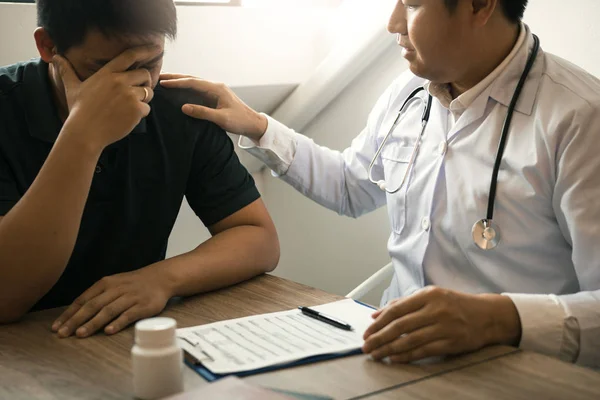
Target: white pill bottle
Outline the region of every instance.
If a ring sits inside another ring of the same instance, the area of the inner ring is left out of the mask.
[[[135,397],[145,400],[157,399],[175,394],[183,391],[183,361],[182,350],[177,344],[175,331],[177,322],[171,318],[164,318],[160,317],[138,321],[135,326],[135,343],[131,351],[132,357],[133,385]]]

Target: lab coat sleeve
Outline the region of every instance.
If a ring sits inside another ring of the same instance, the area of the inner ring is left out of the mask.
[[[600,105],[598,101],[577,109],[563,125],[564,131],[556,145],[556,179],[553,197],[553,207],[560,228],[566,240],[572,247],[572,257],[580,288],[578,293],[556,296],[510,295],[516,306],[522,322],[522,347],[556,356],[568,361],[574,361],[581,365],[600,368],[600,200]]]
[[[264,113],[263,115],[267,118],[268,124],[267,130],[258,142],[240,135],[238,146],[254,156],[267,165],[273,172],[275,176],[285,175],[293,160],[296,152],[298,134]]]
[[[240,146],[265,163],[277,176],[314,201],[342,215],[357,217],[385,205],[386,195],[377,186],[369,181],[368,176],[369,165],[377,150],[378,144],[378,133],[388,109],[394,90],[400,85],[399,81],[406,83],[410,80],[411,76],[403,76],[391,86],[380,98],[370,114],[366,127],[353,141],[350,147],[341,152],[317,145],[312,139],[298,133],[269,117],[269,125],[265,134],[258,143],[245,139],[240,140]],[[383,176],[381,161],[377,160],[373,168],[373,175]]]
[[[555,357],[567,362],[576,362],[579,351],[580,343],[579,337],[580,333],[579,326],[576,319],[566,308],[565,304],[557,295],[508,294],[517,309],[521,322],[522,333],[520,348],[533,351]]]

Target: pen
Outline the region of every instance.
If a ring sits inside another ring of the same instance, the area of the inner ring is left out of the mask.
[[[349,331],[353,330],[352,326],[336,318],[319,312],[308,307],[298,307],[304,315],[321,321],[341,329]]]

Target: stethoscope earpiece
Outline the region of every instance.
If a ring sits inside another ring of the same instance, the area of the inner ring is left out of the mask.
[[[383,180],[379,180],[378,182],[377,180],[377,185],[382,191],[386,191],[387,186],[386,185],[385,181]]]

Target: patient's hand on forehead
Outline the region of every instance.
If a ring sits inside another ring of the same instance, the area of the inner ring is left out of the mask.
[[[163,61],[165,41],[165,37],[161,35],[150,35],[142,37],[127,35],[108,36],[96,30],[92,30],[86,36],[85,40],[79,45],[75,46],[60,54],[70,62],[81,80],[87,79],[120,55],[127,51],[139,52],[140,56],[134,63],[128,66],[128,70],[143,68],[148,70],[153,78],[153,87],[156,85]]]
[[[94,150],[100,150],[128,135],[141,120],[149,114],[150,108],[149,103],[154,96],[151,73],[146,68],[131,69],[132,66],[151,60],[156,56],[158,49],[154,46],[143,46],[126,50],[115,58],[109,61],[85,81],[81,80],[70,62],[62,56],[54,56],[53,64],[64,86],[65,97],[69,112],[65,125],[69,127],[68,132],[79,132],[82,136],[85,132],[85,140]]]

